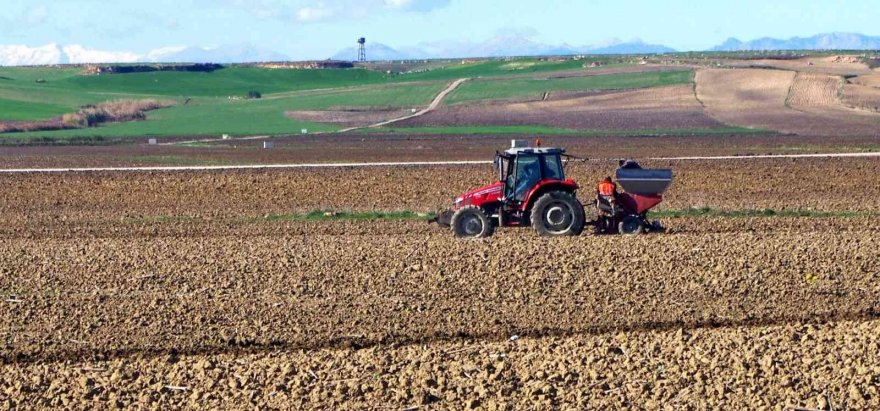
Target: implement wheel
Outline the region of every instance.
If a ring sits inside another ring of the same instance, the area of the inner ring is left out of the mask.
[[[494,225],[491,220],[482,209],[476,206],[465,206],[455,212],[452,217],[451,224],[452,229],[456,237],[465,238],[482,238],[491,236],[494,232]]]
[[[532,226],[540,235],[553,236],[571,236],[581,234],[585,224],[585,218],[583,205],[573,194],[562,191],[552,191],[541,196],[533,205],[531,215]]]
[[[618,233],[625,235],[635,235],[642,234],[645,230],[645,225],[642,218],[638,216],[634,215],[630,215],[623,218],[620,222],[618,226]]]

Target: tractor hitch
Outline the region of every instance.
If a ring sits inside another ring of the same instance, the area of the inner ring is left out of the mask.
[[[441,226],[446,227],[450,227],[452,219],[454,212],[451,210],[445,210],[438,212],[436,216],[428,221],[428,223],[435,223]]]

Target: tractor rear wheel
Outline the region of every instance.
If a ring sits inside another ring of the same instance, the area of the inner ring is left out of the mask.
[[[456,237],[469,238],[481,238],[491,236],[494,232],[494,225],[491,220],[482,209],[476,206],[465,206],[456,211],[452,217],[451,224],[452,229]]]
[[[643,220],[641,217],[634,215],[628,215],[621,220],[618,226],[618,233],[625,235],[635,235],[642,234],[645,230],[645,225]]]
[[[583,205],[573,194],[562,191],[552,191],[543,195],[534,203],[531,213],[531,221],[534,228],[540,235],[555,236],[571,236],[581,234],[585,224],[585,217]]]

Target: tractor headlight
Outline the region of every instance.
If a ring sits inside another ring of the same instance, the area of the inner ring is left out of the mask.
[[[463,197],[456,197],[454,201],[454,206],[457,208],[461,205],[463,201]]]

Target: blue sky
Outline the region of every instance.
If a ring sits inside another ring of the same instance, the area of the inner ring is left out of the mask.
[[[642,0],[619,1],[435,0],[170,0],[110,1],[106,0],[0,0],[0,45],[21,45],[32,47],[50,43],[82,45],[86,49],[138,53],[171,46],[257,45],[297,59],[327,58],[360,36],[395,47],[441,42],[481,42],[503,33],[514,33],[547,44],[596,45],[615,39],[628,40],[638,38],[646,42],[666,45],[679,50],[702,50],[717,45],[729,37],[749,40],[764,36],[787,38],[836,31],[858,32],[871,35],[880,35],[880,8],[876,0],[777,1],[757,0],[726,1]]]

